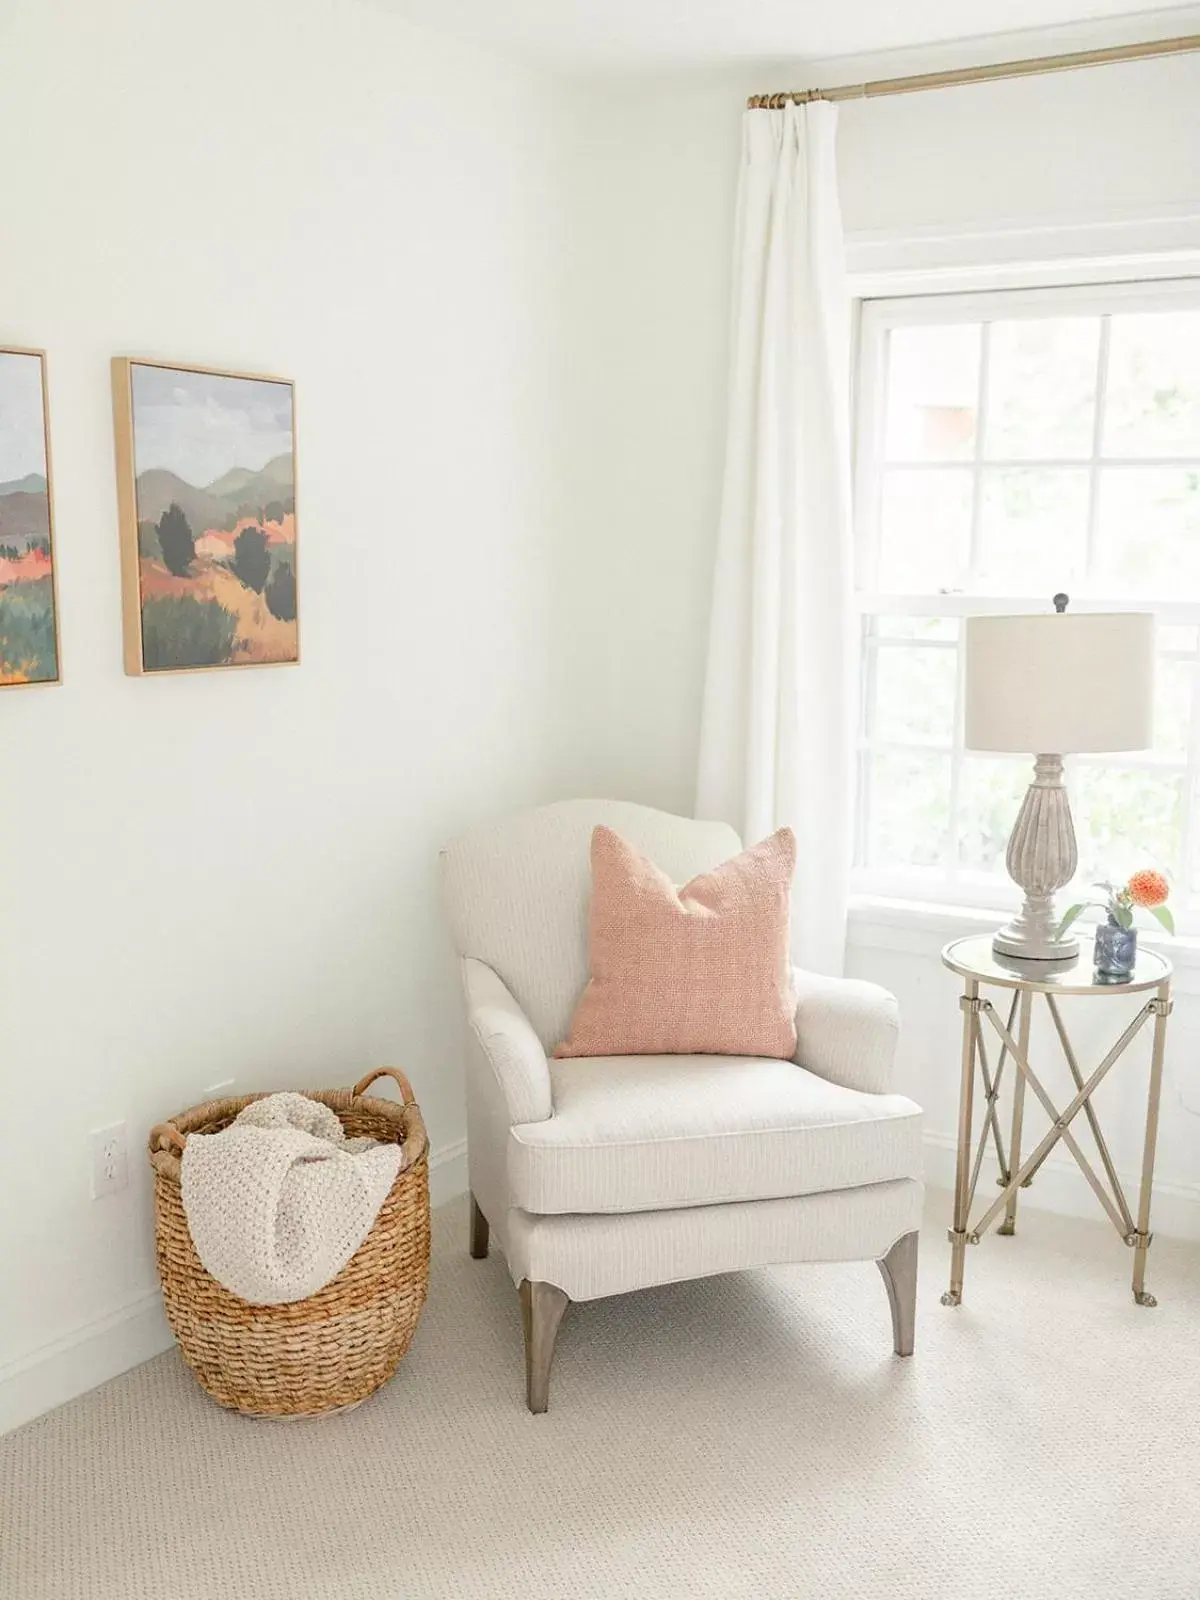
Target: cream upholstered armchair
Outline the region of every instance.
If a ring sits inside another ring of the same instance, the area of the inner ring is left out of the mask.
[[[889,1294],[896,1354],[912,1354],[921,1182],[919,1106],[888,1090],[899,1018],[893,997],[872,984],[796,973],[798,1050],[794,1061],[720,1056],[638,1056],[552,1059],[588,977],[587,926],[591,829],[605,822],[681,884],[740,851],[740,841],[725,824],[687,820],[628,803],[578,800],[551,805],[469,834],[443,852],[444,882],[453,935],[461,961],[470,1029],[467,1090],[472,1256],[485,1256],[494,1233],[518,1286],[524,1314],[528,1405],[534,1413],[546,1410],[555,1336],[566,1305],[644,1287],[777,1263],[877,1260]]]

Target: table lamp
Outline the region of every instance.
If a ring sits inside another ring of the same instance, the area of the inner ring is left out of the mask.
[[[1006,866],[1024,896],[1021,912],[995,935],[992,948],[999,957],[1068,962],[1079,955],[1079,939],[1059,936],[1053,895],[1073,879],[1079,858],[1063,774],[1063,754],[1145,749],[1152,740],[1154,617],[1147,613],[1066,613],[1067,595],[1054,596],[1055,613],[969,617],[965,623],[965,745],[974,752],[1034,753],[1034,774],[1007,845]]]

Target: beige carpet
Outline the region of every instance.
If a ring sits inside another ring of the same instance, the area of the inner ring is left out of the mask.
[[[968,1255],[967,1305],[943,1310],[945,1196],[931,1197],[914,1360],[892,1357],[884,1289],[873,1266],[782,1270],[681,1285],[570,1310],[562,1332],[548,1416],[524,1412],[517,1302],[500,1260],[468,1261],[461,1202],[440,1213],[431,1303],[398,1379],[359,1411],[322,1422],[262,1425],[224,1413],[207,1401],[174,1354],[163,1356],[0,1442],[0,1597],[16,1600],[421,1600],[425,1597],[670,1597],[979,1600],[1195,1600],[1200,1594],[1200,1253],[1160,1239],[1151,1254],[1158,1310],[1135,1309],[1126,1287],[1130,1256],[1104,1224],[1070,1223],[1029,1211],[1015,1241],[991,1237]]]

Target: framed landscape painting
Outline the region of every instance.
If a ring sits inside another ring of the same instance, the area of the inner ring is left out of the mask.
[[[57,683],[60,677],[49,438],[44,353],[32,350],[0,348],[0,685]]]
[[[126,671],[135,675],[295,662],[299,661],[293,384],[286,380],[118,357],[113,363],[114,410],[121,537]]]

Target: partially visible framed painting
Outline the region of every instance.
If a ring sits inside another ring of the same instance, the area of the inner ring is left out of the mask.
[[[52,494],[45,356],[42,351],[0,347],[0,685],[48,684],[61,681],[54,554]]]
[[[122,558],[125,668],[134,675],[297,662],[299,658],[294,389],[289,380],[118,357],[113,362],[114,415]]]

